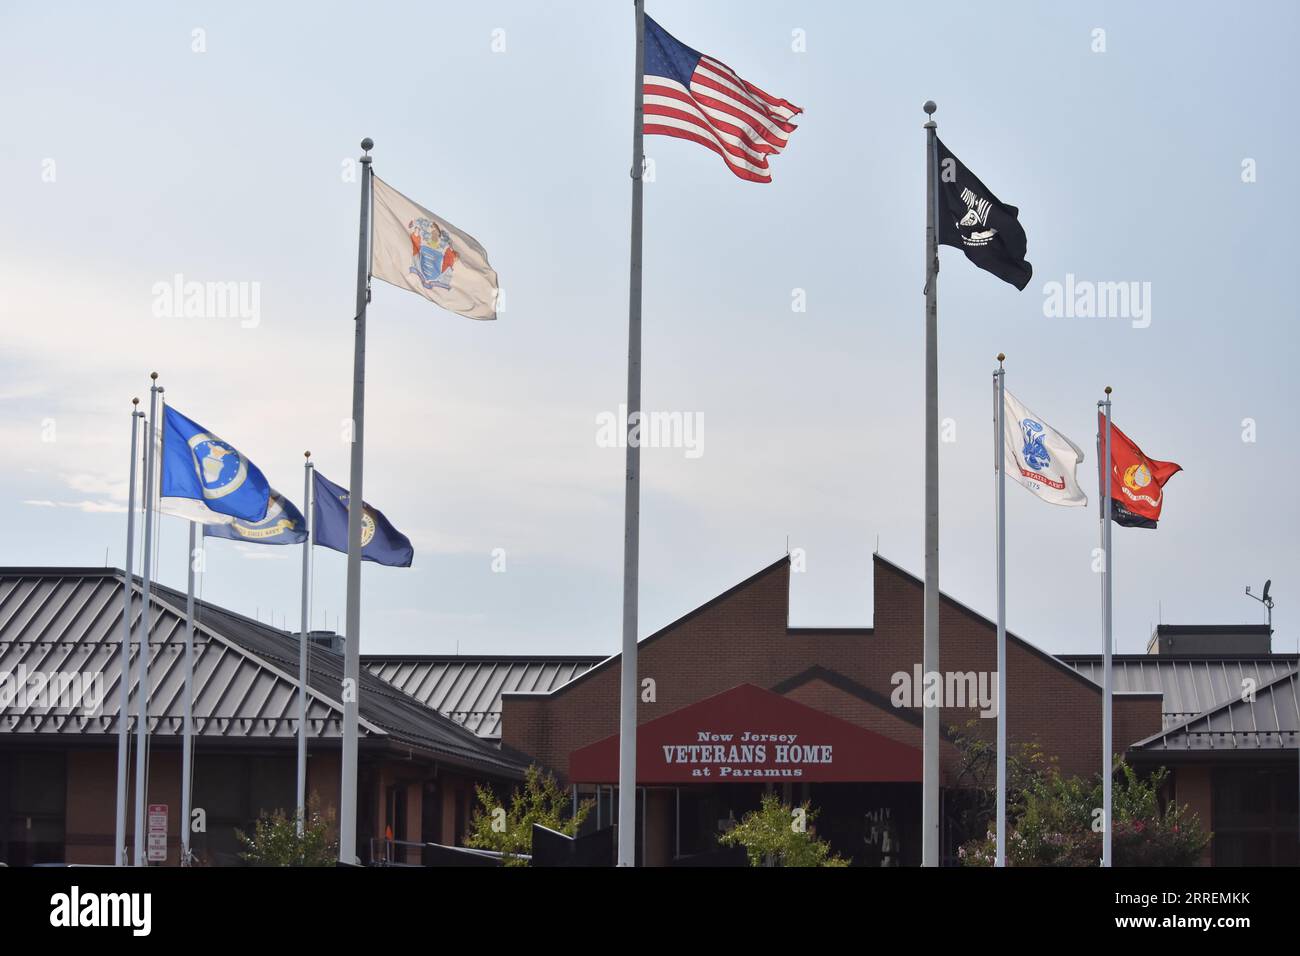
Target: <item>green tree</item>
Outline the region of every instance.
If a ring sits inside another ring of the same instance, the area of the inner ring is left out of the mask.
[[[572,798],[560,787],[553,774],[532,765],[526,771],[523,788],[514,790],[507,806],[489,787],[476,787],[477,806],[471,820],[467,845],[474,848],[492,850],[502,854],[503,863],[508,866],[526,866],[531,852],[532,826],[536,823],[571,837],[575,836],[594,805],[593,801],[587,800],[578,805],[577,813],[570,813]]]
[[[240,830],[234,831],[243,848],[239,856],[250,864],[264,866],[334,866],[338,858],[338,846],[334,834],[334,813],[321,814],[318,797],[314,795],[309,799],[302,836],[297,833],[297,814],[288,814],[281,808],[268,813],[263,811],[255,822],[254,831],[251,836]]]
[[[818,838],[809,826],[820,811],[811,810],[811,802],[806,802],[796,809],[786,804],[774,793],[765,793],[762,798],[759,810],[747,813],[738,825],[717,839],[724,846],[744,846],[751,866],[772,865],[786,867],[847,867],[847,861],[833,854],[828,844]]]

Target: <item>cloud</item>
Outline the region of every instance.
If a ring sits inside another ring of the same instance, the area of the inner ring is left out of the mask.
[[[61,501],[57,502],[48,500],[26,499],[23,504],[36,507],[61,508],[70,508],[86,513],[126,513],[126,507],[116,502],[84,500],[75,502]]]
[[[237,545],[236,549],[243,559],[252,560],[283,560],[291,555],[283,552],[287,551],[294,555],[299,555],[300,551],[296,547],[274,546],[263,545],[257,546]]]
[[[127,511],[126,507],[116,502],[83,500],[79,502],[60,502],[59,506],[71,508],[87,513],[123,513]]]
[[[61,474],[61,479],[73,490],[88,494],[107,495],[113,499],[126,502],[129,482],[124,480],[114,480],[100,474],[87,473]]]

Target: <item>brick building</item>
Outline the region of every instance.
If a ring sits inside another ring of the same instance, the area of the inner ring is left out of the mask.
[[[637,853],[645,865],[684,865],[719,858],[716,836],[772,790],[821,810],[814,827],[843,855],[863,865],[911,865],[920,862],[922,584],[917,578],[878,555],[874,561],[872,627],[796,628],[789,624],[790,564],[784,557],[640,642]],[[557,656],[363,656],[358,856],[371,861],[370,841],[386,834],[414,844],[463,844],[476,783],[508,791],[531,762],[553,771],[579,798],[596,800],[588,831],[616,826],[620,657]],[[1135,767],[1171,769],[1170,797],[1191,805],[1215,835],[1204,863],[1296,864],[1300,719],[1296,655],[1273,654],[1267,627],[1159,627],[1146,655],[1114,657],[1114,740]],[[0,714],[0,862],[109,862],[112,851],[124,575],[112,569],[0,569],[0,680],[25,671],[100,675],[104,700],[98,712],[5,694]],[[194,805],[208,810],[208,831],[194,845],[208,863],[238,863],[233,830],[249,828],[259,811],[294,805],[297,636],[200,601],[196,629]],[[1012,747],[1033,741],[1068,774],[1094,778],[1101,764],[1101,661],[1098,655],[1055,656],[1008,634],[1008,734]],[[946,677],[941,762],[943,853],[948,863],[964,835],[959,824],[967,783],[953,733],[994,739],[995,625],[946,595],[941,602],[941,670]],[[151,629],[149,801],[171,806],[168,863],[176,862],[184,595],[158,586]],[[313,649],[309,674],[309,785],[328,811],[337,801],[342,660],[334,649]],[[137,689],[132,668],[128,722],[133,727]],[[140,618],[139,584],[132,580],[132,619]]]
[[[815,826],[842,853],[861,863],[891,865],[919,863],[921,709],[915,699],[896,707],[902,675],[920,675],[923,583],[881,556],[874,557],[874,625],[860,628],[806,628],[789,626],[790,562],[783,558],[641,641],[637,667],[644,694],[638,709],[638,859],[653,866],[687,861],[715,849],[714,835],[757,804],[762,791],[776,787],[789,802],[810,799],[822,812]],[[1297,755],[1300,726],[1295,655],[1272,654],[1267,627],[1160,627],[1148,654],[1115,656],[1114,741],[1135,766],[1171,768],[1170,798],[1189,804],[1217,835],[1203,862],[1258,864],[1297,862]],[[618,655],[604,660],[569,658],[369,658],[368,667],[416,697],[477,726],[508,749],[552,770],[580,796],[598,801],[589,828],[615,823],[620,663]],[[1068,774],[1094,778],[1101,766],[1101,657],[1052,655],[1008,633],[1008,737],[1012,748],[1033,741]],[[949,678],[968,677],[966,706],[943,706],[941,763],[945,859],[950,861],[961,836],[955,823],[961,794],[961,762],[948,728],[993,740],[997,726],[979,697],[995,693],[996,624],[945,595],[941,603],[941,669]],[[770,741],[764,757],[729,750],[747,734],[795,737],[791,747],[812,741],[827,760],[778,763],[779,740]],[[726,751],[681,750],[689,745],[712,746],[729,734]]]
[[[112,864],[114,848],[124,574],[116,569],[35,568],[0,570],[0,862],[16,865],[50,862]],[[298,726],[298,638],[292,634],[200,600],[195,625],[193,807],[203,810],[204,827],[191,838],[197,863],[228,865],[240,863],[237,829],[249,832],[261,811],[292,810],[296,803],[296,753]],[[473,807],[476,782],[506,787],[521,778],[524,765],[457,723],[365,672],[361,675],[357,857],[370,862],[372,845],[390,831],[396,840],[444,844],[462,843]],[[149,640],[147,802],[167,807],[165,864],[179,863],[185,594],[154,584]],[[340,776],[342,658],[326,648],[312,648],[308,676],[308,735],[307,788],[326,817],[337,813]],[[132,647],[127,731],[135,732],[138,700],[137,647]],[[133,632],[139,633],[143,604],[138,577],[131,582]],[[58,678],[77,678],[56,695],[50,691]],[[135,739],[132,735],[128,779],[134,781]],[[127,844],[133,841],[132,812],[127,813]]]

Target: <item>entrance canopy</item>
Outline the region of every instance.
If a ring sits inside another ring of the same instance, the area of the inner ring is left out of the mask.
[[[637,784],[665,784],[758,782],[921,782],[922,753],[917,749],[751,684],[745,683],[640,725],[637,734]],[[617,783],[618,776],[619,739],[617,733],[571,753],[568,776],[575,783]]]

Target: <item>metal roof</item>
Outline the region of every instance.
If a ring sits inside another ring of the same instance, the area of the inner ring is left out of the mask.
[[[121,676],[120,657],[124,574],[116,569],[40,569],[0,569],[0,676],[24,674],[84,675],[101,681],[103,706],[91,714],[76,701],[48,699],[50,695],[4,696],[0,717],[0,732],[21,735],[95,734],[109,736],[117,734]],[[210,604],[196,600],[193,718],[197,739],[292,741],[298,732],[298,638],[293,635]],[[362,669],[359,726],[362,745],[369,748],[390,746],[463,766],[511,776],[522,773],[521,763]],[[154,584],[150,645],[148,720],[151,735],[179,736],[183,728],[185,594]],[[338,696],[344,663],[339,656],[314,648],[308,663],[308,729],[311,739],[340,740],[343,708]],[[132,646],[128,727],[134,729],[138,704],[137,647]],[[138,576],[132,583],[131,625],[137,638],[143,604]]]
[[[1297,656],[1280,654],[1236,658],[1219,656],[1180,656],[1149,654],[1111,656],[1114,692],[1160,692],[1163,696],[1162,727],[1168,729],[1224,704],[1240,699],[1248,679],[1257,688],[1297,668]],[[1100,686],[1102,682],[1102,659],[1100,655],[1061,655],[1060,659]]]
[[[1300,673],[1292,670],[1254,688],[1253,693],[1245,701],[1239,692],[1235,699],[1193,717],[1134,744],[1131,750],[1164,753],[1172,751],[1252,753],[1250,752],[1300,749]]]
[[[501,732],[502,693],[548,693],[588,671],[604,658],[563,656],[532,657],[386,656],[377,655],[362,657],[363,668],[429,707],[434,709],[483,738],[499,739]]]

